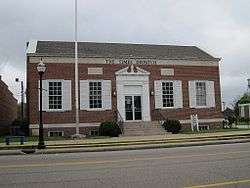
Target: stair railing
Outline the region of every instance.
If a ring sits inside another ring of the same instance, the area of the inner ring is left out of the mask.
[[[161,126],[168,118],[163,115],[160,109],[156,109],[158,121],[158,122]]]
[[[124,133],[124,121],[119,111],[120,110],[116,110],[116,122],[120,129],[122,134]]]

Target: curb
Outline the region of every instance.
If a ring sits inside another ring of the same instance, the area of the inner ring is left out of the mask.
[[[40,150],[36,150],[36,152],[32,155],[45,154],[49,154],[70,153],[91,152],[96,152],[117,151],[133,150],[154,149],[167,148],[188,147],[196,146],[217,145],[228,144],[245,143],[249,143],[250,139],[246,139],[242,140],[243,139],[239,139],[237,140],[231,140],[209,141],[188,143],[184,142],[184,143],[163,144],[151,145],[147,145],[127,146],[121,146],[117,147],[113,146],[109,147],[89,148],[84,148],[64,149],[54,149]],[[21,150],[5,150],[1,152],[0,151],[0,156],[19,155],[31,155],[23,153]]]

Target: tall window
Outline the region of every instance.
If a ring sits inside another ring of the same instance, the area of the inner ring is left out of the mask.
[[[57,110],[58,109],[62,109],[62,82],[49,82],[49,109],[53,109]]]
[[[162,82],[162,93],[163,107],[174,107],[174,97],[173,86],[173,82]]]
[[[196,105],[199,106],[206,106],[206,83],[204,82],[196,82]]]
[[[89,82],[89,108],[102,108],[102,83],[100,82]]]

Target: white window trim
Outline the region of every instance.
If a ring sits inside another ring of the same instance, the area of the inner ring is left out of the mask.
[[[86,109],[86,111],[107,111],[109,109],[99,108],[90,108]]]
[[[195,96],[196,94],[196,83],[199,82],[205,82],[205,86],[207,89],[207,82],[209,81],[213,81],[215,84],[215,81],[213,80],[190,80],[188,81],[193,81],[195,84],[194,83],[195,87]],[[192,108],[196,109],[200,109],[211,108],[216,108],[214,107],[209,107],[207,99],[206,100],[206,106],[197,106],[196,100],[195,102],[195,106]],[[207,92],[208,92],[206,89],[206,95],[207,97]],[[214,94],[214,99],[216,97]],[[190,96],[190,93],[189,94]],[[215,105],[216,107],[216,104]]]
[[[47,108],[46,112],[63,112],[67,111],[63,109],[63,99],[64,101],[63,96],[63,94],[64,90],[63,92],[64,85],[63,87],[64,81],[66,79],[46,79],[46,80],[49,85],[49,82],[61,82],[62,86],[61,84],[62,90],[62,109],[49,109],[49,87],[48,89],[47,93],[48,91],[48,100],[47,98],[48,102],[48,110]]]
[[[85,110],[90,111],[103,111],[107,110],[103,108],[103,96],[102,99],[102,108],[90,108],[89,106],[91,105],[89,104],[88,109]],[[92,82],[101,82],[101,86],[102,88],[100,89],[103,89],[103,81],[105,80],[98,80],[90,79],[92,80],[87,80],[88,82],[88,86],[89,88],[89,83]],[[88,100],[91,100],[89,98],[90,94],[89,93]]]
[[[103,96],[102,99],[102,108],[89,108],[89,105],[87,109],[82,110],[82,111],[86,110],[84,111],[108,111],[113,110],[111,109],[113,108],[109,109],[104,108],[103,103]],[[102,90],[103,88],[103,81],[104,83],[105,79],[87,79],[88,83],[88,88],[89,86],[89,82],[101,82],[102,84]],[[112,91],[111,92],[111,106],[112,108]],[[112,85],[111,84],[111,88],[112,90]],[[89,101],[89,98],[88,99]]]
[[[208,107],[207,94],[208,90],[207,92],[207,80],[196,80],[195,83],[195,88],[196,102],[195,100],[196,104],[196,108],[207,108]],[[197,105],[197,83],[205,83],[205,99],[206,105]]]
[[[50,109],[46,110],[46,112],[66,112],[66,110],[60,109]]]
[[[175,85],[174,81],[176,80],[161,80],[161,88],[162,102],[162,109],[176,109],[175,104],[175,97],[174,94],[175,96],[174,89],[175,86],[174,83]],[[162,84],[165,82],[171,82],[173,87],[173,95],[172,93],[173,97],[173,106],[171,107],[163,107],[163,93]]]
[[[161,95],[163,95],[162,88],[162,83],[165,82],[172,82],[173,84],[173,100],[174,106],[172,107],[163,107],[163,99],[162,97],[161,103],[161,107],[158,109],[165,110],[173,110],[180,109],[180,108],[175,106],[175,99],[176,101],[175,96],[174,90],[176,89],[174,89],[175,85],[175,81],[180,81],[182,80],[178,80],[174,79],[175,80],[157,80],[161,82]],[[183,90],[182,93],[183,95]],[[183,98],[182,99],[183,101]]]
[[[164,110],[165,108],[166,110],[169,109],[178,109],[175,107],[164,107],[160,108]]]
[[[197,109],[210,108],[208,106],[198,106],[194,107]]]

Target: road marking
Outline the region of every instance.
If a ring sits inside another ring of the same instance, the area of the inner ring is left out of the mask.
[[[144,161],[156,160],[171,159],[189,158],[196,157],[210,156],[227,155],[237,154],[246,153],[250,153],[250,151],[237,151],[235,152],[230,152],[212,153],[208,154],[192,155],[186,155],[172,156],[154,157],[142,158],[124,159],[112,160],[92,161],[69,161],[54,163],[35,163],[10,165],[0,165],[0,169],[5,168],[15,168],[34,167],[48,167],[59,166],[78,165],[87,165],[96,164],[115,163],[127,162]]]
[[[202,185],[190,186],[184,188],[203,188],[216,187],[228,185],[240,184],[241,182],[241,184],[244,183],[250,183],[250,179],[244,179],[246,180],[241,180],[231,181],[218,183]]]

